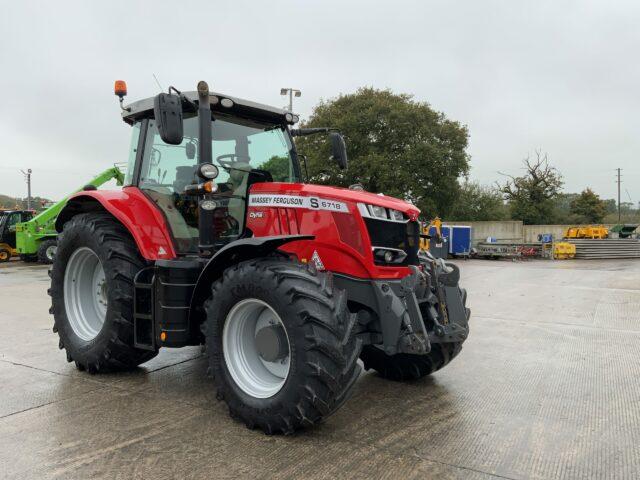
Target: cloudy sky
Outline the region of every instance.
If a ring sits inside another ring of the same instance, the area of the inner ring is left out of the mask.
[[[541,148],[565,177],[565,192],[579,191],[589,185],[606,199],[616,196],[615,167],[623,168],[623,200],[640,201],[640,126],[638,121],[640,80],[640,2],[630,1],[392,1],[202,1],[16,2],[5,0],[0,19],[0,153],[0,193],[25,196],[26,189],[20,169],[33,168],[33,194],[59,198],[114,162],[126,161],[130,128],[121,121],[112,81],[126,79],[131,101],[158,93],[153,73],[163,85],[193,90],[198,80],[206,78],[213,90],[278,106],[285,104],[279,88],[290,86],[303,90],[294,108],[307,117],[317,101],[367,85],[407,93],[469,126],[472,179],[489,184],[500,178],[498,171],[519,174],[523,158]]]

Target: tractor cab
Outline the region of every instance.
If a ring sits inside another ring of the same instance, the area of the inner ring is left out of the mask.
[[[289,126],[298,121],[297,116],[283,110],[211,92],[200,95],[196,92],[174,92],[136,102],[123,109],[123,120],[134,126],[125,185],[136,186],[161,209],[169,225],[178,255],[190,255],[214,251],[245,235],[248,191],[253,184],[264,182],[297,183],[301,181],[300,167]],[[199,222],[201,216],[212,219],[203,230]]]
[[[289,134],[283,126],[262,121],[251,121],[212,113],[211,124],[211,136],[212,164],[218,167],[218,177],[213,179],[215,194],[215,244],[224,244],[238,238],[243,233],[247,193],[250,184],[259,181],[297,182],[299,177],[299,171]],[[186,188],[202,182],[198,175],[198,156],[199,145],[197,116],[189,115],[184,120],[184,136],[180,144],[173,145],[163,141],[158,129],[158,124],[152,117],[138,122],[134,127],[134,137],[140,136],[140,130],[144,128],[143,141],[130,172],[137,170],[137,178],[127,177],[125,184],[135,184],[152,199],[164,213],[170,226],[180,254],[198,253],[198,199]]]

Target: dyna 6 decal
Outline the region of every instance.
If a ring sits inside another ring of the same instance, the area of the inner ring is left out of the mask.
[[[325,199],[309,196],[284,195],[274,194],[258,194],[249,196],[249,207],[273,207],[296,208],[303,208],[313,210],[324,210],[338,212],[348,213],[348,209],[347,204],[339,201]]]

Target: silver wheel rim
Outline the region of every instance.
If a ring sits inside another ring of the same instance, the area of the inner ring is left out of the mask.
[[[107,309],[107,290],[104,271],[97,255],[90,249],[86,247],[81,247],[74,252],[69,259],[64,278],[64,299],[67,318],[75,334],[83,340],[91,341],[100,333],[106,317]]]
[[[290,368],[290,344],[285,326],[278,314],[266,303],[258,299],[250,298],[238,302],[229,312],[226,318],[223,330],[223,353],[226,366],[236,385],[247,394],[256,398],[269,398],[279,392],[285,384]],[[286,335],[287,356],[280,361],[268,362],[260,356],[255,339],[257,332],[263,328],[278,325],[282,327]]]
[[[55,245],[50,245],[45,251],[45,255],[48,260],[53,260],[54,257],[57,250],[57,246]]]

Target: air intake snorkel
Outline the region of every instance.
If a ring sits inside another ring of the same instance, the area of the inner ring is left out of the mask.
[[[198,164],[212,164],[212,140],[211,123],[212,119],[208,84],[204,81],[200,81],[197,86],[198,98],[199,153],[198,158]],[[204,191],[200,197],[198,205],[199,252],[201,256],[206,257],[213,255],[215,248],[214,242],[215,238],[215,231],[214,214],[216,205],[211,193]]]

